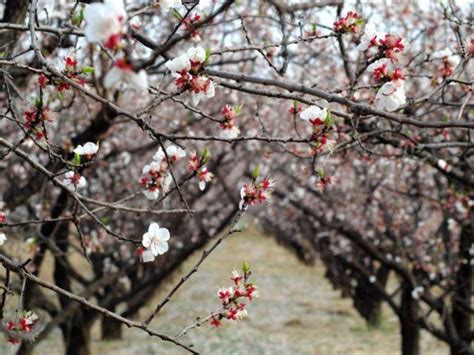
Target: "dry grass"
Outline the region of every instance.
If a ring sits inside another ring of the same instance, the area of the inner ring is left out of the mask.
[[[248,231],[229,240],[216,251],[175,297],[173,301],[165,307],[153,324],[154,328],[166,333],[175,334],[185,325],[189,324],[198,316],[204,316],[219,306],[214,292],[218,286],[228,285],[230,273],[234,267],[238,268],[245,259],[252,267],[261,296],[248,306],[249,318],[238,323],[228,322],[220,329],[212,329],[208,326],[197,328],[184,338],[205,354],[249,354],[253,355],[274,354],[399,354],[398,321],[388,309],[379,329],[368,329],[362,319],[357,315],[348,299],[341,299],[338,292],[334,291],[323,277],[322,266],[310,267],[303,266],[287,251],[279,247],[269,238],[263,237],[254,231]],[[98,326],[93,333],[93,355],[107,353],[117,355],[142,354],[185,354],[177,348],[134,330],[125,329],[123,340],[106,342],[100,341]],[[55,332],[37,348],[36,355],[54,355],[63,353],[59,332]],[[186,270],[188,270],[199,255],[195,255],[163,286],[149,306],[140,315],[145,316]],[[422,354],[448,354],[447,348],[423,332]],[[5,348],[0,348],[1,353],[7,353]]]

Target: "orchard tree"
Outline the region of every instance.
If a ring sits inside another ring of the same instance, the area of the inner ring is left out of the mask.
[[[183,336],[205,322],[211,327],[229,326],[246,315],[258,293],[249,265],[243,259],[242,270],[229,270],[229,283],[216,292],[216,309],[171,336],[154,330],[152,324],[164,307],[171,306],[175,294],[224,241],[240,231],[246,214],[306,263],[322,259],[329,280],[346,297],[351,297],[358,312],[374,327],[380,322],[382,304],[386,303],[399,319],[403,354],[420,354],[420,331],[425,331],[449,345],[452,355],[473,354],[472,305],[474,253],[473,150],[472,14],[466,2],[449,0],[364,4],[354,1],[115,0],[91,1],[3,0],[0,28],[0,196],[0,261],[4,267],[0,312],[1,328],[19,354],[27,354],[54,329],[61,329],[66,354],[90,354],[90,331],[95,322],[101,322],[103,339],[120,338],[123,326],[137,328],[160,341],[170,342],[192,353],[199,353]],[[205,247],[197,262],[148,315],[142,313],[163,281],[193,253]],[[43,276],[52,265],[52,281]]]

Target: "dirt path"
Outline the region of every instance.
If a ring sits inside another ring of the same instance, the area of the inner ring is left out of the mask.
[[[307,267],[299,263],[294,256],[270,239],[253,232],[247,232],[226,241],[205,263],[199,272],[192,277],[169,305],[165,307],[152,325],[164,333],[174,334],[198,316],[204,316],[219,307],[215,294],[217,287],[229,285],[229,275],[234,267],[238,268],[245,259],[251,264],[261,296],[249,305],[249,318],[238,323],[228,322],[218,329],[212,329],[208,326],[196,329],[184,338],[205,354],[237,354],[241,355],[280,354],[385,354],[399,354],[399,341],[396,318],[387,310],[381,329],[368,330],[365,324],[352,308],[349,300],[340,298],[323,277],[322,267]],[[94,329],[93,355],[107,353],[115,355],[145,354],[185,354],[173,347],[148,337],[137,331],[125,329],[123,341],[103,342],[98,339],[99,329]],[[448,354],[447,349],[425,335],[422,354]],[[185,264],[156,297],[156,303],[183,273],[190,268],[197,255]],[[56,354],[50,349],[58,349],[58,343],[52,339],[39,347],[36,354]]]

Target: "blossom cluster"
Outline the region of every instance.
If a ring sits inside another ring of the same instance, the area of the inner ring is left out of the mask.
[[[72,151],[75,153],[73,162],[77,167],[81,162],[81,158],[83,162],[88,162],[92,160],[95,156],[99,148],[97,144],[90,142],[88,142],[83,145],[79,145]],[[64,178],[62,182],[65,186],[67,188],[72,191],[76,191],[87,186],[87,181],[78,171],[74,170],[70,170],[65,173]]]
[[[315,188],[322,193],[325,189],[326,191],[327,186],[331,185],[334,183],[334,179],[331,175],[327,175],[325,171],[321,169],[317,172],[317,176],[314,183]]]
[[[52,122],[51,114],[51,110],[43,105],[42,100],[37,99],[34,106],[29,109],[25,110],[23,114],[25,119],[24,128],[28,133],[34,135],[35,139],[39,140],[47,136],[46,135],[45,122]]]
[[[241,188],[240,192],[241,200],[239,204],[239,209],[244,210],[249,206],[251,206],[264,203],[269,200],[271,196],[274,189],[275,183],[273,179],[269,178],[263,178],[260,182],[256,182],[256,177],[254,177],[254,181],[249,184],[244,184]]]
[[[205,164],[209,161],[209,153],[208,149],[204,149],[199,157],[196,152],[192,152],[189,159],[188,164],[188,169],[196,174],[198,178],[199,184],[199,188],[201,191],[205,190],[206,186],[208,182],[212,181],[214,174],[210,172]]]
[[[62,73],[69,79],[73,81],[82,86],[85,86],[88,74],[92,73],[95,70],[91,67],[85,66],[80,66],[78,62],[74,56],[69,55],[64,57],[64,67]],[[44,74],[40,74],[37,81],[40,88],[44,89],[50,86],[54,86],[56,90],[56,96],[60,99],[64,99],[64,94],[71,90],[71,86],[69,82],[63,80],[55,81],[51,78]]]
[[[247,317],[246,303],[243,302],[247,300],[250,301],[259,296],[256,285],[248,281],[251,274],[250,268],[248,264],[244,262],[241,275],[237,270],[233,270],[231,279],[233,283],[233,286],[226,288],[220,288],[217,292],[217,297],[221,303],[222,309],[218,314],[213,315],[210,321],[210,325],[214,327],[218,327],[222,325],[222,319],[233,320],[238,320]]]
[[[201,20],[201,16],[197,14],[194,14],[194,15],[188,18],[183,19],[183,23],[185,31],[191,32],[190,37],[192,41],[196,42],[200,42],[201,40],[201,35],[199,30],[194,29],[194,25],[200,21]]]
[[[19,343],[25,339],[32,340],[35,335],[35,329],[38,323],[37,322],[39,318],[37,314],[31,311],[23,311],[21,315],[14,320],[12,319],[7,322],[5,326],[6,331],[8,336],[8,342],[14,345]]]
[[[330,111],[325,108],[320,108],[316,106],[310,106],[304,110],[300,114],[300,118],[305,121],[311,122],[312,130],[312,134],[311,139],[315,146],[315,153],[321,152],[332,151],[334,147],[336,142],[334,139],[330,139],[328,135],[331,129],[331,118]]]
[[[194,105],[198,105],[201,100],[211,98],[215,96],[215,89],[214,82],[206,76],[199,72],[206,61],[207,57],[206,51],[202,47],[198,46],[187,49],[189,50],[184,54],[166,62],[165,65],[171,71],[172,75],[175,79],[175,83],[178,88],[183,91],[188,90],[191,94],[192,101]]]
[[[87,41],[91,43],[98,43],[102,45],[106,48],[117,52],[123,48],[122,40],[127,32],[126,19],[127,21],[127,13],[124,6],[123,0],[104,0],[104,3],[93,3],[87,6],[84,12],[84,17],[86,24],[84,31]],[[129,87],[141,90],[146,90],[148,86],[147,74],[143,69],[137,72],[132,64],[127,51],[123,51],[124,55],[118,55],[114,61],[112,68],[108,71],[104,78],[104,86],[108,89],[117,89],[123,83]]]
[[[369,51],[370,56],[375,56],[379,58],[387,58],[396,61],[399,54],[405,49],[406,45],[403,38],[389,33],[382,33],[377,31],[373,23],[370,23],[365,26],[365,32],[361,39],[357,49],[361,51]]]
[[[383,84],[376,94],[376,105],[378,109],[384,110],[392,112],[400,108],[406,103],[405,86],[405,81],[401,68],[395,66],[398,60],[400,55],[407,46],[402,38],[389,33],[377,33],[374,24],[370,23],[365,26],[365,32],[361,39],[357,49],[363,51],[368,51],[372,58],[372,64],[367,67],[368,71],[373,73],[373,76],[377,83]]]
[[[404,76],[400,67],[395,67],[392,61],[387,58],[382,58],[368,66],[367,70],[372,73],[375,81],[380,84],[383,84],[376,95],[376,100],[377,108],[389,111],[395,111],[406,103],[405,84]]]
[[[221,133],[221,138],[229,139],[236,138],[240,134],[240,130],[235,124],[235,118],[241,113],[242,106],[233,107],[226,105],[222,108],[221,113],[224,117],[223,121],[220,125],[223,131]]]
[[[354,11],[349,11],[345,17],[341,18],[334,22],[333,29],[334,27],[334,32],[342,34],[343,33],[357,33],[360,29],[363,24],[364,24],[364,20],[361,15]]]
[[[166,148],[166,153],[161,147],[153,157],[153,161],[149,164],[145,165],[142,170],[142,176],[139,183],[144,187],[144,194],[147,199],[152,200],[158,199],[160,192],[163,193],[167,191],[172,181],[172,177],[169,169],[170,165],[178,161],[186,156],[186,152],[181,148],[175,145],[171,145]]]
[[[446,48],[436,52],[432,54],[431,58],[439,62],[437,69],[437,71],[440,77],[445,78],[450,76],[454,73],[454,69],[456,68],[460,61],[459,56],[455,55],[450,49]]]

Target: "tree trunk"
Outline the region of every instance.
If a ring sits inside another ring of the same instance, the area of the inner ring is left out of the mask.
[[[453,303],[452,318],[458,335],[462,343],[462,346],[451,346],[451,355],[465,355],[473,352],[470,345],[471,329],[471,319],[470,312],[465,310],[471,308],[472,303],[473,279],[473,267],[471,264],[471,257],[470,250],[474,244],[474,230],[471,217],[471,221],[463,225],[460,234],[459,257],[462,262],[456,275],[456,283],[455,292],[453,296]]]
[[[378,291],[369,281],[365,275],[360,275],[362,276],[358,279],[358,283],[355,289],[355,294],[353,298],[355,307],[359,313],[366,321],[369,327],[376,327],[380,325],[383,299]],[[385,287],[389,275],[390,269],[384,266],[381,266],[377,273],[377,282]]]
[[[93,322],[88,321],[86,315],[82,311],[78,311],[68,322],[61,325],[61,328],[63,332],[63,337],[65,345],[65,355],[91,355],[90,346],[90,333]]]
[[[411,293],[411,289],[405,286],[402,292],[401,309],[400,321],[401,333],[401,341],[402,355],[420,355],[420,349],[419,345],[420,341],[420,330],[417,323],[418,313],[417,303],[413,299]]]
[[[122,324],[116,320],[112,318],[103,316],[101,324],[101,338],[104,340],[117,340],[122,338]]]

